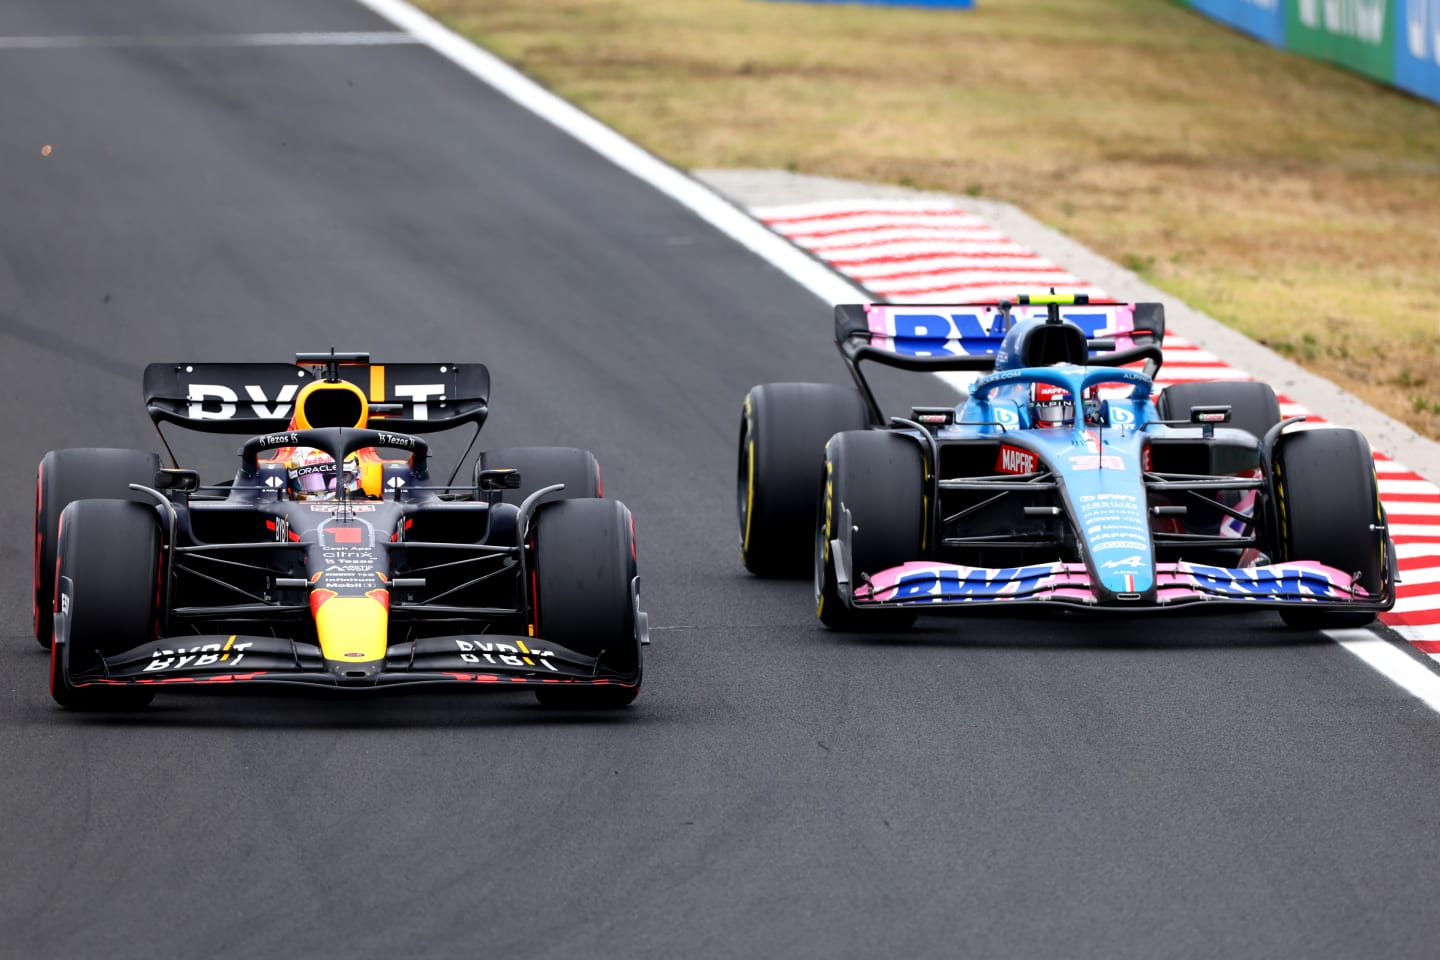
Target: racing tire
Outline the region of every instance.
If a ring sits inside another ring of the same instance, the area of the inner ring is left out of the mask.
[[[816,479],[826,443],[836,432],[862,430],[871,424],[864,398],[856,388],[817,383],[774,383],[752,387],[744,400],[739,434],[737,476],[737,505],[742,561],[749,573],[766,578],[803,578],[809,574],[812,564],[813,519],[819,509],[820,491]]]
[[[555,684],[538,687],[535,695],[542,706],[569,709],[613,709],[630,705],[639,693],[642,673],[641,645],[631,591],[637,568],[632,514],[622,502],[602,499],[575,499],[542,505],[536,516],[533,548],[535,631],[537,638],[598,659],[607,670],[634,680],[605,686]]]
[[[1370,444],[1361,432],[1346,428],[1328,427],[1290,432],[1277,438],[1273,460],[1273,482],[1278,513],[1281,556],[1287,560],[1313,560],[1346,573],[1358,572],[1357,583],[1374,596],[1386,587],[1387,539],[1380,527],[1384,522]],[[1297,609],[1281,609],[1281,619],[1290,627],[1313,630],[1365,627],[1376,618],[1375,612]]]
[[[128,490],[130,483],[153,485],[160,466],[159,455],[146,451],[116,448],[71,448],[50,451],[42,458],[37,469],[33,582],[33,624],[35,639],[47,650],[52,644],[58,523],[62,512],[70,502],[92,498],[120,498],[142,503],[149,502],[149,497]]]
[[[537,447],[503,448],[482,452],[477,462],[477,478],[479,470],[507,468],[519,470],[521,477],[521,486],[501,491],[501,501],[517,505],[535,491],[557,483],[564,483],[564,489],[547,495],[540,501],[546,503],[574,499],[603,497],[603,485],[600,467],[594,454],[588,450],[568,447]],[[476,489],[475,497],[484,501],[488,495]]]
[[[1231,418],[1228,426],[1248,431],[1259,440],[1263,440],[1270,428],[1282,421],[1281,413],[1275,392],[1269,384],[1255,381],[1210,381],[1204,382],[1173,384],[1161,393],[1157,406],[1157,412],[1162,420],[1188,421],[1193,406],[1226,405],[1231,406]]]
[[[840,597],[831,542],[835,538],[842,504],[850,512],[850,574],[852,586],[863,573],[874,573],[923,557],[926,518],[926,473],[923,453],[916,439],[888,431],[850,431],[834,435],[825,447],[823,494],[817,512],[818,520],[814,537],[814,575],[817,616],[825,626],[838,631],[901,631],[913,625],[917,615],[913,610],[858,611],[846,606]]]
[[[101,710],[126,710],[142,708],[154,698],[153,690],[132,687],[76,686],[69,680],[75,673],[97,666],[101,658],[133,649],[157,637],[161,534],[153,509],[130,501],[114,499],[89,499],[71,503],[63,512],[59,525],[59,576],[69,580],[67,642],[52,646],[50,682],[52,698],[63,708]]]

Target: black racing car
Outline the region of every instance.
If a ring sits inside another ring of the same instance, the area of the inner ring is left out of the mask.
[[[299,354],[295,363],[153,363],[145,369],[145,403],[153,421],[209,432],[247,435],[234,479],[206,484],[194,470],[163,466],[155,452],[108,448],[62,449],[45,454],[37,473],[34,636],[52,649],[51,694],[63,706],[112,709],[144,706],[160,690],[214,690],[267,685],[327,692],[370,692],[424,687],[471,690],[529,687],[544,705],[584,708],[627,706],[639,692],[648,618],[640,611],[633,520],[624,503],[603,498],[598,463],[589,451],[559,447],[524,447],[481,452],[466,483],[432,482],[426,433],[473,424],[477,436],[488,414],[490,374],[482,363],[376,364],[364,353]]]

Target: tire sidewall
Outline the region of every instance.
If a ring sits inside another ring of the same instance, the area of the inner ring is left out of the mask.
[[[95,498],[120,498],[142,503],[148,498],[128,489],[131,483],[153,484],[160,462],[158,455],[147,451],[119,448],[67,448],[48,452],[37,466],[33,575],[33,627],[37,642],[48,648],[52,640],[59,520],[64,508],[76,500]]]
[[[805,578],[812,569],[813,518],[820,502],[820,490],[816,480],[827,440],[837,432],[863,429],[871,424],[863,396],[853,387],[813,383],[770,383],[752,388],[743,402],[737,452],[736,501],[742,563],[754,575],[781,578]]]
[[[74,687],[69,680],[78,672],[98,667],[99,659],[134,649],[157,637],[160,619],[161,532],[153,507],[119,499],[89,499],[71,502],[62,513],[59,523],[57,576],[71,582],[65,642],[52,649],[52,696],[64,706],[137,706],[150,701],[151,691]]]

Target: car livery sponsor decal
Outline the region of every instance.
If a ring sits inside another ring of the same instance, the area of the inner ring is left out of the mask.
[[[1055,600],[1094,604],[1100,599],[1092,579],[1083,564],[1061,562],[1005,568],[980,568],[941,563],[913,562],[878,572],[854,591],[853,598],[858,607],[880,603],[959,603],[1024,600]],[[1259,600],[1300,603],[1319,601],[1367,600],[1372,599],[1343,572],[1314,562],[1295,562],[1243,568],[1225,568],[1181,562],[1156,564],[1157,601],[1161,603],[1213,600]],[[1110,569],[1123,571],[1123,579],[1137,576],[1127,571],[1138,562],[1143,568],[1143,558],[1137,555],[1114,561]]]
[[[252,642],[238,642],[232,634],[224,644],[214,642],[188,648],[180,647],[173,649],[156,649],[141,672],[154,672],[214,666],[223,663],[228,667],[237,666],[244,658],[244,651],[253,646]]]
[[[187,417],[198,420],[223,420],[235,418],[239,406],[248,406],[250,413],[241,415],[265,419],[282,419],[292,416],[294,399],[300,387],[299,382],[281,385],[274,397],[267,396],[263,386],[252,384],[242,386],[249,404],[244,403],[235,389],[223,384],[189,383],[186,389]],[[397,401],[413,404],[413,419],[428,419],[429,401],[446,401],[446,385],[442,383],[392,384],[388,389]],[[411,446],[403,443],[398,446]]]
[[[1036,472],[1039,463],[1038,456],[1034,452],[1007,444],[1002,444],[999,448],[995,469],[998,473],[1015,474],[1028,474]]]
[[[985,306],[909,307],[894,305],[867,305],[867,314],[872,346],[904,355],[923,357],[953,355],[988,355],[997,353],[1006,332],[1004,320],[998,308]],[[1134,330],[1134,306],[1127,305],[1061,305],[1061,318],[1075,323],[1091,338],[1116,335],[1118,350],[1134,344],[1130,338],[1122,335]],[[1047,307],[1042,304],[1012,306],[1010,313],[1013,322],[1047,318]]]
[[[515,644],[467,640],[456,637],[455,642],[463,661],[470,663],[486,662],[492,664],[518,667],[525,666],[540,666],[553,672],[560,672],[549,660],[554,656],[552,651],[529,647],[523,640],[516,639]]]
[[[1084,530],[1091,553],[1105,552],[1113,550],[1150,551],[1150,538],[1148,522],[1138,496],[1124,493],[1096,493],[1075,496],[1075,505],[1079,527]]]

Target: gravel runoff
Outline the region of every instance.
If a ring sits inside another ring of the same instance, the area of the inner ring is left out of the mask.
[[[1072,273],[1095,284],[1114,297],[1135,301],[1164,301],[1168,318],[1180,335],[1232,365],[1268,383],[1295,402],[1333,422],[1360,428],[1378,449],[1432,481],[1440,481],[1440,446],[1406,425],[1363,403],[1360,399],[1192,307],[1144,282],[1134,273],[1102,257],[1009,204],[993,200],[770,170],[692,170],[692,176],[743,208],[837,200],[929,201],[950,203],[985,220],[1001,232]]]

